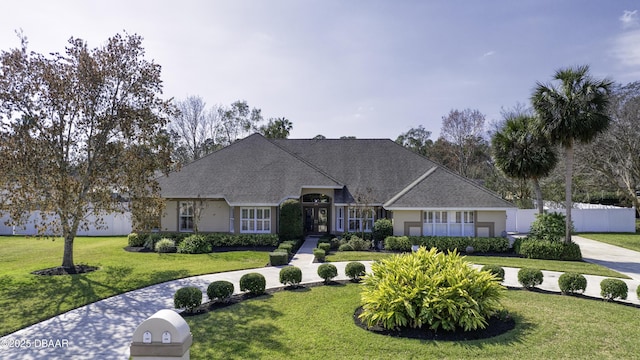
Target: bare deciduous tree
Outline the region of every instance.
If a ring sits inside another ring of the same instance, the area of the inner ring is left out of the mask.
[[[169,126],[170,132],[174,135],[176,151],[174,153],[175,160],[182,163],[196,160],[205,155],[217,149],[215,141],[220,124],[220,107],[216,106],[210,109],[206,109],[206,104],[200,96],[190,96],[176,103],[179,112],[172,118]]]
[[[485,116],[478,110],[466,109],[462,111],[456,110],[451,110],[450,113],[442,118],[441,137],[452,145],[452,155],[455,159],[457,166],[457,171],[461,176],[469,177],[469,170],[471,161],[478,151],[478,146],[487,142],[484,139],[484,132]]]

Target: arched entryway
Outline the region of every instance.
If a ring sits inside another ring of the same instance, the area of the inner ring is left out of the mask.
[[[330,217],[331,199],[329,196],[322,194],[307,194],[302,196],[302,198],[304,229],[305,233],[310,234],[326,234],[330,232]]]

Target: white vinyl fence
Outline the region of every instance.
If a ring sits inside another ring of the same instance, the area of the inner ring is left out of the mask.
[[[576,232],[635,232],[635,209],[633,208],[580,209],[574,208],[571,213],[574,226]],[[528,233],[532,222],[534,221],[537,213],[537,209],[515,209],[507,213],[507,232]],[[566,209],[551,209],[546,212],[556,212],[566,214]]]
[[[112,213],[102,216],[103,224],[99,229],[92,227],[85,231],[79,228],[77,236],[115,236],[126,235],[132,232],[131,213]],[[7,214],[0,214],[0,235],[37,235],[37,230],[36,226],[40,221],[40,212],[37,211],[32,213],[24,225],[15,227],[7,226],[5,223],[9,218]],[[88,218],[90,222],[95,222],[96,216],[91,214]]]

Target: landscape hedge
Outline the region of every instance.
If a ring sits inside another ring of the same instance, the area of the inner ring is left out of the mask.
[[[198,235],[203,237],[212,247],[273,247],[278,246],[279,238],[277,234],[241,234],[219,233],[199,233]],[[184,233],[168,232],[158,234],[158,236],[175,240],[176,246],[177,246],[186,238],[193,235],[192,233]],[[142,234],[136,234],[138,238],[140,238]]]
[[[464,252],[468,246],[473,247],[475,252],[485,253],[490,252],[501,253],[510,251],[509,241],[507,238],[497,237],[483,238],[485,237],[463,237],[441,236],[393,236],[385,238],[385,249],[395,251],[402,251],[404,252],[411,251],[411,246],[416,245],[423,246],[428,249],[435,248],[440,251],[452,251],[457,249],[460,252]]]

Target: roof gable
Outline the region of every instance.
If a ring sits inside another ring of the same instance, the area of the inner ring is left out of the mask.
[[[230,205],[251,204],[274,205],[289,197],[299,197],[301,186],[310,186],[330,188],[342,188],[343,185],[310,164],[286,151],[258,134],[254,134],[189,164],[177,171],[159,179],[162,196],[166,198],[225,198]]]

